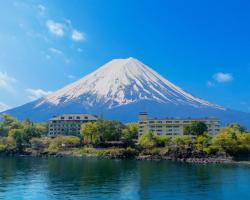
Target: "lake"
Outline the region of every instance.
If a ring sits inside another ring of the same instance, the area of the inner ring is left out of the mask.
[[[204,165],[179,163],[167,161],[148,161],[91,159],[69,158],[44,158],[22,157],[0,157],[0,199],[9,200],[46,200],[61,199],[73,200],[84,199],[101,200],[138,199],[145,200],[154,199],[159,200],[163,199],[176,200],[182,199],[193,200],[200,199],[204,200],[239,199],[250,199],[250,165],[240,164],[214,164]]]

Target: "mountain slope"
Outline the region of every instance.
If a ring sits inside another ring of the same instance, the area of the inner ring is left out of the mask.
[[[172,103],[176,105],[189,105],[197,107],[202,107],[207,106],[222,109],[223,108],[198,98],[194,97],[168,81],[151,69],[136,59],[130,58],[126,59],[116,59],[104,65],[94,72],[76,82],[65,87],[45,97],[37,106],[39,106],[45,103],[49,103],[56,106],[81,99],[81,103],[88,108],[96,106],[105,105],[110,109],[115,107],[137,102],[143,100],[150,100],[162,103]]]
[[[85,112],[97,114],[102,114],[106,117],[112,119],[117,119],[123,121],[135,121],[139,111],[147,111],[151,114],[157,117],[201,117],[216,116],[221,118],[224,123],[234,120],[246,124],[248,114],[230,110],[196,97],[186,92],[173,84],[151,69],[139,61],[133,58],[126,59],[115,59],[102,66],[94,72],[71,84],[43,98],[20,107],[7,111],[9,113],[22,119],[28,117],[34,120],[39,121],[47,120],[54,115],[66,113],[81,113]]]

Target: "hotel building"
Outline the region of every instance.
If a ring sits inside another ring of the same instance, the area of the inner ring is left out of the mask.
[[[148,114],[144,112],[143,112],[139,114],[139,131],[138,135],[140,136],[144,133],[151,131],[156,134],[159,135],[167,135],[169,136],[184,135],[184,130],[185,126],[192,124],[192,122],[198,121],[203,122],[207,125],[208,129],[208,133],[212,136],[216,135],[220,129],[220,121],[216,118],[200,118],[194,119],[190,118],[182,119],[175,118],[155,119],[150,119],[148,118]]]
[[[94,115],[84,114],[63,114],[65,115],[57,116],[49,120],[49,131],[48,135],[50,136],[61,135],[78,135],[80,134],[80,130],[81,124],[89,122],[93,122],[98,120],[98,117]]]

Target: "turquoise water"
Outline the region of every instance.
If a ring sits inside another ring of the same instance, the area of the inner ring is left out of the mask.
[[[250,200],[250,165],[202,165],[178,163],[165,161],[126,161],[98,159],[57,158],[38,158],[24,157],[12,158],[2,157],[0,160],[0,199],[9,200],[50,200],[57,199],[64,200],[93,199],[104,200],[131,199],[135,200],[139,199],[144,200],[151,199],[162,200],[160,199],[180,200],[184,199],[191,200],[201,199],[203,200],[240,199]]]

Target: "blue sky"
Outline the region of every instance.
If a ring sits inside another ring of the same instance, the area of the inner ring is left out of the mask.
[[[40,97],[58,89],[67,84],[72,82],[93,71],[103,64],[114,58],[120,58],[135,57],[155,70],[175,84],[195,95],[223,106],[243,111],[250,112],[250,22],[250,3],[246,1],[224,1],[216,0],[202,1],[196,0],[182,1],[117,0],[101,1],[103,0],[39,1],[18,0],[12,1],[1,1],[0,17],[0,110],[17,106]]]

